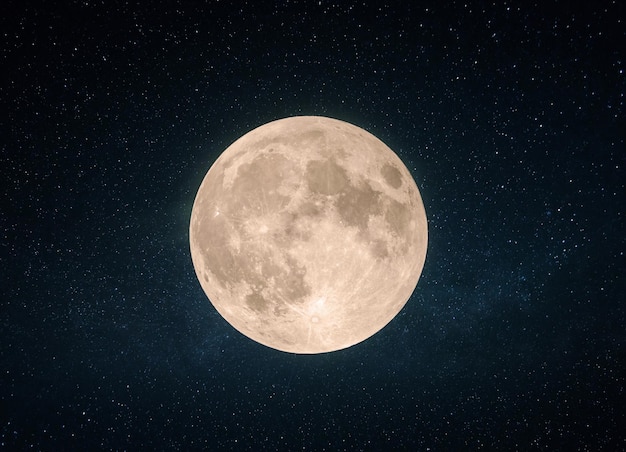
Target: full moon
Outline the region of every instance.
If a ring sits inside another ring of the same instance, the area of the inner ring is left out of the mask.
[[[237,330],[257,342],[281,351],[302,354],[316,354],[344,349],[365,340],[380,330],[398,314],[414,291],[423,268],[427,247],[427,221],[422,199],[413,177],[397,155],[379,139],[361,128],[340,120],[314,116],[299,116],[278,120],[258,127],[237,140],[220,155],[203,179],[195,198],[190,221],[190,249],[195,272],[204,291],[221,316]]]

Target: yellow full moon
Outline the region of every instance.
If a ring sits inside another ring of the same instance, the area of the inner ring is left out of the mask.
[[[282,119],[261,126],[244,135],[225,150],[208,171],[197,192],[190,219],[190,249],[194,267],[202,288],[216,309],[235,329],[257,342],[282,351],[303,354],[323,353],[347,348],[372,336],[393,319],[404,306],[414,290],[423,268],[427,247],[427,219],[419,191],[408,169],[391,149],[367,131],[346,122],[325,117],[301,116]]]

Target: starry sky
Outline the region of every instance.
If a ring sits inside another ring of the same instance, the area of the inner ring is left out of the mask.
[[[10,450],[495,450],[626,450],[625,344],[626,236],[625,5],[620,1],[417,1],[413,2],[311,1],[154,1],[139,3],[95,0],[46,2],[7,0],[0,21],[0,448]],[[232,141],[263,123],[294,115],[324,115],[350,122],[375,134],[401,156],[420,188],[429,221],[429,250],[420,282],[402,312],[376,336],[347,350],[303,357],[271,350],[242,336],[220,317],[201,290],[189,256],[188,227],[194,196],[207,169]]]

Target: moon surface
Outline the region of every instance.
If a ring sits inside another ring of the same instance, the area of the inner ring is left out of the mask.
[[[255,341],[281,351],[303,354],[323,353],[347,348],[368,338],[380,330],[398,314],[414,291],[424,265],[427,247],[427,220],[421,196],[409,171],[396,154],[372,134],[347,122],[319,116],[299,116],[278,120],[258,127],[237,140],[220,155],[206,175],[196,195],[190,222],[190,249],[194,267],[202,288],[216,309],[234,328]]]

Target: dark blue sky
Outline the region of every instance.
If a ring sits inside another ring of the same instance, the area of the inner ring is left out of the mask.
[[[67,450],[207,449],[212,450],[625,450],[625,227],[626,194],[624,5],[620,2],[395,2],[217,2],[151,1],[139,6],[110,1],[8,2],[0,20],[0,189],[0,296],[0,446],[10,449]],[[347,350],[320,356],[295,356],[271,350],[240,335],[217,314],[197,283],[188,248],[188,224],[195,192],[208,168],[230,143],[253,128],[279,118],[301,114],[332,116],[368,129],[398,153],[417,180],[429,220],[429,249],[422,278],[403,312],[376,336]]]

